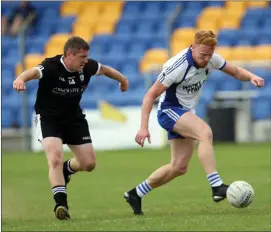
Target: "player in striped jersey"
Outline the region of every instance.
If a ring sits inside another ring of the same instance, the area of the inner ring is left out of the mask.
[[[242,68],[228,63],[219,55],[214,53],[217,42],[216,37],[212,31],[200,31],[195,34],[195,39],[192,46],[183,50],[165,63],[162,71],[157,80],[147,93],[144,98],[142,106],[141,127],[137,134],[135,140],[142,148],[147,137],[150,144],[150,134],[148,128],[149,115],[151,111],[155,99],[161,95],[158,107],[158,122],[168,133],[168,138],[171,143],[171,162],[161,167],[154,172],[144,181],[123,195],[132,208],[135,214],[143,214],[141,204],[141,199],[151,190],[167,183],[176,177],[185,174],[194,149],[195,141],[199,141],[198,150],[198,156],[206,174],[208,180],[212,189],[212,195],[213,201],[218,202],[226,198],[226,192],[228,185],[224,184],[217,171],[212,142],[213,137],[211,128],[201,119],[196,115],[195,108],[199,99],[201,90],[204,83],[214,68],[220,70],[232,76],[241,81],[250,81],[254,86],[261,87],[264,85],[264,80]]]

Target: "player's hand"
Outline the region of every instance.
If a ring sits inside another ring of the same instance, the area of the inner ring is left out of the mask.
[[[257,76],[254,76],[251,78],[251,82],[254,86],[259,87],[263,87],[264,85],[264,79]]]
[[[122,92],[126,91],[128,89],[129,83],[128,79],[125,78],[125,80],[119,83],[119,87]]]
[[[25,91],[26,89],[25,82],[24,81],[20,79],[16,79],[13,83],[13,86],[14,90],[19,91]]]
[[[151,144],[150,134],[148,129],[141,128],[138,132],[136,136],[135,141],[142,147],[144,146],[144,142],[146,138],[148,138],[148,142]]]

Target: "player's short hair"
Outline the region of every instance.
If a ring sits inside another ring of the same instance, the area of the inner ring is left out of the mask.
[[[212,46],[216,46],[218,41],[217,42],[216,35],[211,31],[199,30],[201,31],[199,31],[195,34],[194,41],[197,44],[202,44]]]
[[[90,48],[89,44],[83,39],[80,37],[76,36],[72,36],[72,37],[68,39],[64,46],[64,56],[66,56],[68,50],[72,50],[73,53],[75,53],[81,49],[85,50],[89,50]]]

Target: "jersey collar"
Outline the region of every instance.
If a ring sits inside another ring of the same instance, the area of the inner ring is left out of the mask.
[[[199,69],[195,63],[192,56],[192,52],[191,47],[192,47],[191,45],[188,49],[187,53],[186,57],[187,55],[187,60],[189,65],[192,66],[197,67],[195,68]]]
[[[69,70],[66,66],[63,59],[64,57],[65,56],[61,56],[60,61],[63,65],[65,69],[69,72],[73,73],[73,71]]]

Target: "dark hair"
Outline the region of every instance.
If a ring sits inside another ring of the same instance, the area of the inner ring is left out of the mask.
[[[72,36],[74,37],[69,38],[65,44],[64,47],[64,55],[65,57],[68,50],[72,50],[73,53],[75,53],[81,49],[85,50],[89,50],[90,48],[89,44],[83,39],[77,36]]]

